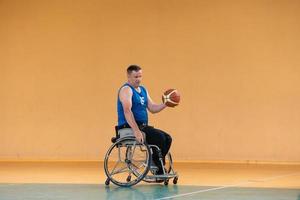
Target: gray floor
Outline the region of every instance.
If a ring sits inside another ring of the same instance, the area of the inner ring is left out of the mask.
[[[300,200],[300,189],[274,189],[270,188],[266,189],[260,188],[226,188],[213,190],[217,187],[207,187],[189,186],[175,185],[171,184],[168,186],[154,184],[138,185],[131,188],[122,188],[111,185],[112,186],[107,187],[103,185],[89,184],[0,184],[0,200],[49,200],[53,199],[58,200],[97,200],[104,199],[108,200],[119,199],[183,199],[196,199],[219,200]]]

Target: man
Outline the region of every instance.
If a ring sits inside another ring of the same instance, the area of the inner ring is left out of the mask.
[[[157,145],[160,149],[162,154],[163,160],[164,165],[165,163],[165,157],[169,150],[172,142],[172,139],[170,135],[160,130],[148,125],[148,116],[147,109],[152,113],[157,113],[168,107],[164,104],[158,104],[154,103],[150,97],[148,91],[144,87],[140,85],[142,78],[142,70],[140,66],[134,65],[130,65],[127,69],[127,75],[128,81],[120,89],[118,95],[118,101],[117,105],[118,111],[118,128],[132,128],[137,141],[142,143],[146,140],[148,144]],[[153,147],[153,155],[152,157],[154,162],[158,168],[157,174],[163,174],[163,170],[159,160],[159,156],[157,150]],[[142,130],[145,134],[146,138],[143,138]]]

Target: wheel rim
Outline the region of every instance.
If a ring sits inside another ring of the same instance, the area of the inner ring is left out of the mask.
[[[105,173],[110,180],[115,184],[121,186],[131,186],[138,183],[140,181],[145,177],[149,170],[149,153],[150,151],[147,145],[137,143],[134,138],[125,138],[113,144],[108,151],[105,157],[104,164]],[[128,181],[128,176],[130,176],[132,180]],[[133,174],[134,176],[131,176]]]

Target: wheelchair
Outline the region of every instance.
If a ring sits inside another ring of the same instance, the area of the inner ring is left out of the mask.
[[[131,128],[125,128],[119,129],[115,126],[116,132],[116,136],[111,139],[112,143],[113,143],[106,153],[104,161],[104,168],[107,178],[104,185],[109,185],[111,182],[118,186],[127,187],[133,186],[141,181],[152,183],[164,183],[164,185],[168,185],[170,179],[173,179],[173,184],[177,184],[178,178],[178,174],[174,171],[172,157],[170,152],[166,155],[165,160],[165,165],[163,165],[163,161],[161,152],[159,147],[155,145],[151,145],[137,142]],[[158,154],[161,166],[163,170],[163,174],[157,174],[158,168],[152,160],[153,148],[157,149]],[[145,139],[145,133],[143,132]]]

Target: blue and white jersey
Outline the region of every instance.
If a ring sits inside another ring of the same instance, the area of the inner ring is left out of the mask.
[[[126,83],[119,89],[118,96],[117,104],[118,118],[118,126],[121,126],[128,123],[127,122],[124,113],[123,107],[119,97],[119,93],[121,88],[125,86],[129,86],[131,89],[133,93],[132,98],[132,107],[131,109],[134,116],[136,122],[139,123],[143,123],[148,124],[148,115],[147,111],[148,101],[147,93],[146,89],[142,86],[139,86],[141,90],[140,92],[136,91],[135,88],[130,85],[131,84]]]

